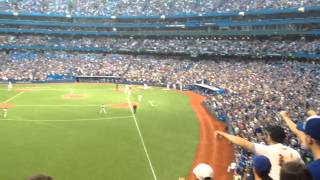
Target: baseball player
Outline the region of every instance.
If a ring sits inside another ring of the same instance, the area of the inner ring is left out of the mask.
[[[9,80],[8,87],[8,91],[11,91],[12,89],[12,84]]]
[[[105,104],[101,104],[100,108],[100,112],[98,113],[102,114],[106,114],[107,112],[106,113],[106,108]]]
[[[5,119],[7,116],[8,110],[9,109],[5,108],[3,110],[3,117],[1,118]]]
[[[133,110],[134,114],[136,114],[138,106],[135,104],[133,106]]]

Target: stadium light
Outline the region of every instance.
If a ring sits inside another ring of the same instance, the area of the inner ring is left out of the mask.
[[[239,12],[239,16],[244,16],[245,14],[245,12],[241,11],[243,12]]]
[[[304,7],[300,7],[299,9],[298,7],[298,12],[304,13],[305,12],[305,8]]]

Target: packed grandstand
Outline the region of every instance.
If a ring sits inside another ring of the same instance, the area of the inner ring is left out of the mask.
[[[17,0],[6,0],[8,1],[3,1],[2,10],[9,12],[34,12],[48,14],[63,14],[86,15],[90,15],[94,16],[101,15],[159,15],[166,15],[188,13],[226,12],[228,11],[243,10],[277,8],[285,8],[307,6],[316,6],[320,5],[318,0],[313,0],[300,1],[292,0],[283,0],[279,1],[267,0],[256,0],[258,1],[246,0],[237,1],[233,0],[218,0],[213,2],[209,1],[193,0],[181,0],[183,1],[165,0],[160,1],[150,0],[146,1],[140,0],[128,1],[130,0],[110,1],[104,1],[100,0],[96,1],[84,0],[86,1],[75,0],[71,1],[67,0],[51,1],[42,0],[40,1],[25,0],[21,1]]]
[[[39,1],[29,0],[0,0],[0,60],[0,81],[5,82],[76,82],[78,77],[103,76],[103,82],[115,82],[113,77],[119,77],[117,83],[147,84],[151,86],[165,86],[174,84],[185,89],[191,89],[208,97],[203,104],[220,120],[225,122],[229,132],[235,135],[243,137],[253,142],[264,142],[262,131],[268,124],[286,126],[277,113],[283,110],[293,112],[291,116],[295,123],[307,119],[307,110],[312,109],[320,113],[320,43],[319,38],[320,30],[320,1],[316,0],[295,1],[291,0],[276,1],[272,0],[222,0],[212,1],[190,0],[177,1],[171,0],[135,0],[99,1],[61,0],[57,1],[43,0]],[[236,168],[237,175],[246,176],[251,165],[251,153],[234,145]],[[287,137],[285,144],[296,149],[307,163],[313,160],[310,152],[302,148],[297,137],[286,128]],[[193,87],[197,84],[204,84],[222,89],[224,93],[216,93],[206,89]]]

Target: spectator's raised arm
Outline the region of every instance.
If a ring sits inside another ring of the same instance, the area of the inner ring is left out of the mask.
[[[254,149],[254,148],[253,144],[249,141],[243,138],[237,136],[231,135],[227,133],[219,131],[216,131],[216,136],[217,138],[222,137],[223,137],[232,143],[240,146],[250,151],[253,151]]]
[[[295,134],[301,139],[303,139],[305,135],[304,134],[304,133],[298,130],[296,126],[297,126],[292,120],[289,115],[289,113],[285,111],[281,111],[280,113],[279,111],[279,114],[285,122],[291,131]]]

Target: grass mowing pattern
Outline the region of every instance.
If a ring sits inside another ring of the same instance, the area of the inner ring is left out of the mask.
[[[0,160],[1,164],[0,179],[9,180],[19,180],[36,172],[46,172],[59,180],[121,180],[126,179],[153,180],[151,171],[129,108],[111,108],[107,105],[127,103],[127,96],[122,92],[117,92],[114,85],[88,84],[63,84],[59,85],[47,84],[28,84],[26,85],[14,85],[14,88],[31,89],[13,99],[7,103],[16,104],[16,108],[9,109],[7,119],[0,121]],[[159,88],[144,90],[139,87],[134,87],[131,98],[131,102],[138,102],[137,95],[143,95],[143,99],[140,103],[136,117],[153,165],[158,180],[167,180],[176,179],[180,176],[185,176],[190,169],[198,142],[198,124],[195,116],[189,104],[187,97],[174,91],[165,91]],[[14,91],[7,92],[5,85],[0,85],[0,102],[3,102],[19,93]],[[64,99],[63,96],[72,92],[76,94],[86,94],[86,98],[74,99]],[[99,115],[99,108],[102,103],[106,103],[108,113],[104,115]],[[155,105],[151,106],[150,101]]]

